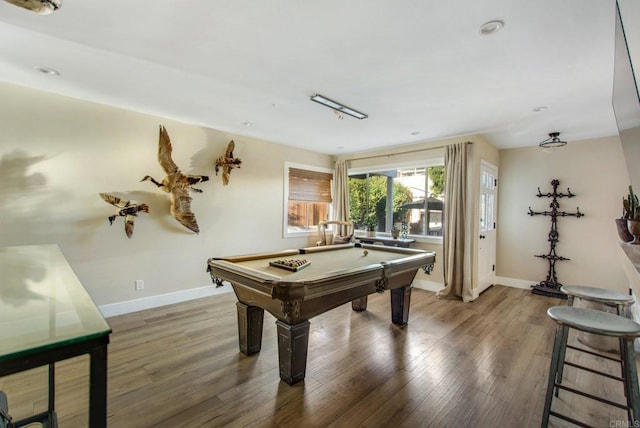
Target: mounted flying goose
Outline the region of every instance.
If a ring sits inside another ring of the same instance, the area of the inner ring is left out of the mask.
[[[199,175],[186,175],[181,172],[179,168],[172,159],[172,146],[167,132],[164,126],[160,125],[158,156],[158,160],[167,175],[161,182],[156,181],[152,176],[146,175],[141,181],[149,180],[164,191],[170,194],[171,203],[170,210],[172,216],[184,226],[197,234],[199,230],[195,215],[191,210],[190,204],[192,199],[189,194],[189,190],[200,193],[203,191],[192,187],[196,184],[209,180],[209,176]]]

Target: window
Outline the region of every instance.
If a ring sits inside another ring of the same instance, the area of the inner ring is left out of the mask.
[[[375,230],[379,232],[388,232],[393,228],[407,231],[408,235],[437,237],[442,236],[444,197],[444,167],[439,159],[431,165],[391,168],[380,170],[350,173],[349,183],[350,201],[350,215],[357,229],[367,229],[367,223],[375,223]]]
[[[285,210],[287,214],[285,218],[285,236],[307,235],[317,233],[317,226],[320,221],[329,219],[332,197],[331,192],[333,175],[329,170],[320,168],[287,163],[285,167]]]
[[[496,226],[495,223],[495,213],[494,213],[496,189],[496,176],[491,172],[483,170],[481,174],[480,212],[480,230],[485,231],[494,230]]]

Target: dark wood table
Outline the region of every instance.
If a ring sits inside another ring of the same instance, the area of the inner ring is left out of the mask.
[[[15,422],[17,427],[30,425],[38,421],[48,428],[57,426],[55,407],[55,362],[85,354],[89,354],[89,409],[88,426],[92,428],[106,428],[107,410],[107,347],[111,330],[57,246],[53,245],[0,247],[0,271],[2,275],[0,282],[0,377],[41,366],[48,366],[48,403],[46,411]],[[12,402],[9,395],[9,411]]]
[[[357,311],[366,310],[368,294],[390,290],[392,322],[397,325],[406,325],[408,321],[412,282],[418,269],[435,262],[435,253],[419,250],[358,243],[317,247],[232,257],[212,258],[208,260],[208,268],[215,283],[221,279],[229,281],[238,299],[237,306],[239,343],[240,351],[247,355],[259,352],[261,348],[263,317],[265,309],[277,319],[280,378],[291,386],[305,378],[310,318],[352,301],[352,308]],[[269,265],[278,260],[305,260],[311,263],[296,272]]]

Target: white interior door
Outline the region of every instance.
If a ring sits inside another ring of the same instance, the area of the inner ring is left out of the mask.
[[[497,221],[496,217],[497,197],[497,186],[498,180],[497,167],[483,161],[481,165],[480,190],[480,200],[479,219],[480,229],[478,251],[478,294],[483,291],[495,282],[496,238],[496,233]]]

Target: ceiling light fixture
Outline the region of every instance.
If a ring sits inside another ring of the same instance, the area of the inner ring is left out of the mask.
[[[51,13],[60,8],[63,0],[4,0],[7,2],[25,9],[30,10],[42,15],[46,15]]]
[[[539,106],[532,109],[533,112],[542,112],[548,109],[547,108],[546,106]]]
[[[539,146],[543,148],[557,148],[565,146],[567,143],[566,141],[562,141],[559,137],[560,133],[558,132],[549,133],[549,138],[539,143]]]
[[[500,20],[492,20],[481,25],[479,32],[480,35],[489,35],[494,34],[501,30],[504,26],[504,22]]]
[[[351,108],[318,94],[315,94],[309,98],[311,100],[325,106],[330,108],[340,113],[343,113],[349,115],[358,119],[364,119],[368,117],[368,115]]]

